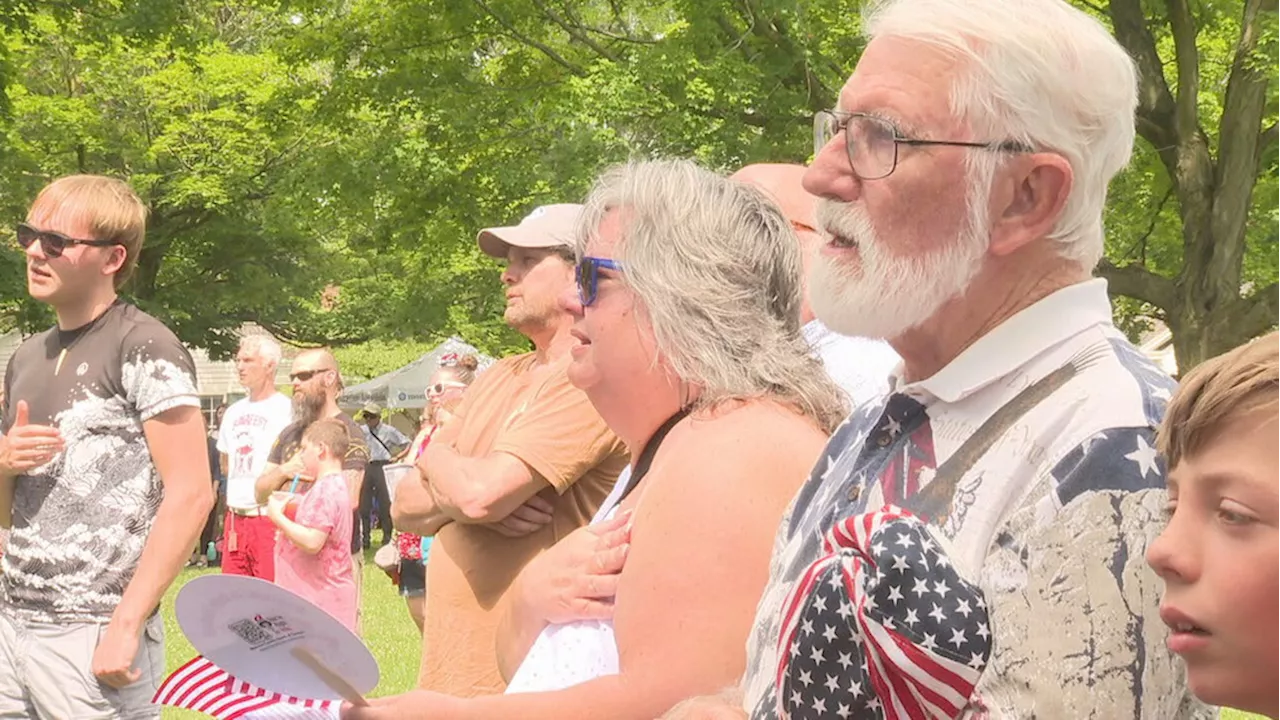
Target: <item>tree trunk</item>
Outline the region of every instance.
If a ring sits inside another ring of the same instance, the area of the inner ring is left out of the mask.
[[[1179,374],[1183,374],[1203,361],[1239,344],[1234,338],[1228,338],[1221,327],[1216,327],[1202,311],[1190,304],[1182,304],[1175,313],[1168,316],[1167,323],[1170,329]]]
[[[1137,124],[1139,135],[1156,149],[1174,187],[1182,226],[1183,266],[1175,277],[1160,276],[1139,264],[1118,267],[1104,261],[1097,273],[1109,279],[1113,293],[1134,297],[1158,308],[1170,330],[1180,373],[1266,331],[1277,324],[1277,290],[1275,285],[1241,296],[1248,215],[1262,154],[1275,143],[1274,130],[1262,130],[1269,85],[1275,74],[1255,57],[1261,33],[1262,0],[1244,0],[1241,28],[1224,94],[1215,156],[1206,131],[1199,125],[1199,59],[1195,41],[1199,30],[1187,0],[1165,0],[1178,82],[1173,90],[1165,80],[1164,65],[1139,0],[1111,0],[1110,12],[1116,36],[1138,65],[1140,78]]]

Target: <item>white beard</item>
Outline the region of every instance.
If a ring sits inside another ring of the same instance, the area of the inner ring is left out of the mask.
[[[919,258],[898,257],[886,251],[863,207],[823,198],[818,204],[817,217],[820,227],[829,233],[855,241],[860,262],[854,267],[843,266],[839,260],[819,253],[814,257],[808,279],[811,306],[817,317],[832,330],[844,335],[892,340],[928,320],[948,301],[964,293],[980,269],[987,247],[986,233],[977,231],[977,218],[970,217],[955,239],[940,249]],[[976,206],[985,208],[985,200]]]

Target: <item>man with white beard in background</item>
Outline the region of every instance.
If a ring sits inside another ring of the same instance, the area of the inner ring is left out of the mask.
[[[667,718],[1184,718],[1208,714],[1191,699],[1158,612],[1161,584],[1142,557],[1162,524],[1166,493],[1153,435],[1174,385],[1113,326],[1105,281],[1089,277],[1103,250],[1102,216],[1108,181],[1127,163],[1134,140],[1135,71],[1123,49],[1096,20],[1058,0],[892,0],[873,6],[862,24],[869,42],[834,109],[815,116],[815,158],[803,184],[821,199],[817,220],[827,240],[812,268],[809,286],[816,315],[836,333],[886,338],[903,359],[887,398],[857,410],[835,434],[781,525],[741,687],[715,698],[697,698],[674,708]]]

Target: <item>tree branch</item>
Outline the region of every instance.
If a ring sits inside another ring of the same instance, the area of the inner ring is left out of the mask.
[[[459,41],[477,38],[478,32],[467,32],[451,36],[438,38],[429,38],[419,43],[396,46],[377,46],[370,48],[370,55],[374,51],[383,54],[401,54],[413,50],[443,46]]]
[[[1142,265],[1134,263],[1118,267],[1107,260],[1102,260],[1096,271],[1097,276],[1107,279],[1109,292],[1114,295],[1122,295],[1136,299],[1154,306],[1171,316],[1177,302],[1177,289],[1173,280],[1152,272]]]
[[[1186,0],[1166,0],[1170,27],[1174,39],[1177,74],[1177,90],[1175,104],[1175,124],[1179,141],[1188,142],[1198,130],[1199,54],[1196,45],[1197,30]]]
[[[737,28],[733,26],[732,22],[724,13],[717,13],[713,19],[725,37],[727,50],[739,50],[747,61],[752,59],[750,51],[745,45],[745,40],[751,33],[750,28],[740,33]]]
[[[300,329],[293,326],[286,321],[279,321],[258,317],[246,317],[239,318],[243,322],[254,322],[264,328],[274,336],[292,345],[303,347],[333,347],[361,343],[374,339],[378,333],[371,331],[357,334],[349,332],[331,334]]]
[[[482,0],[472,0],[474,3],[505,29],[510,36],[522,43],[539,51],[551,60],[579,77],[585,77],[589,74],[582,68],[570,62],[550,47],[523,34],[509,22],[500,16]]]
[[[1145,246],[1147,241],[1153,233],[1165,206],[1172,195],[1174,191],[1174,187],[1171,183],[1157,205],[1157,206],[1145,231],[1134,241],[1122,256],[1121,260],[1131,260],[1134,249],[1139,247],[1143,247],[1143,253],[1141,257],[1141,262],[1145,263]]]
[[[624,16],[626,13],[621,1],[622,0],[608,0],[610,8],[612,12],[615,26],[622,28],[626,26]]]
[[[1170,175],[1174,175],[1177,163],[1175,148],[1178,140],[1174,124],[1175,102],[1163,75],[1163,66],[1141,5],[1141,0],[1111,0],[1109,9],[1116,38],[1135,62],[1139,77],[1139,104],[1137,110],[1137,129],[1157,150]]]
[[[1241,338],[1251,338],[1262,334],[1275,327],[1280,320],[1280,286],[1274,283],[1244,298],[1240,298],[1238,302],[1242,307],[1233,308],[1231,316],[1235,318],[1235,324]]]
[[[1263,155],[1277,146],[1278,134],[1277,124],[1273,122],[1271,125],[1265,128],[1259,133],[1258,142],[1258,155]]]
[[[585,45],[599,56],[615,63],[619,61],[619,57],[590,38],[584,33],[581,24],[570,23],[563,18],[540,0],[533,0],[534,4],[542,11],[543,15],[562,28],[573,39]]]
[[[597,27],[582,25],[582,30],[616,41],[634,44],[653,45],[657,45],[660,41],[650,38],[643,38],[627,35],[616,34]]]
[[[791,75],[783,80],[789,84],[798,85],[803,83],[808,90],[809,108],[813,110],[823,109],[834,98],[836,93],[824,83],[820,77],[812,71],[804,48],[800,47],[790,35],[788,25],[782,17],[763,17],[763,11],[758,0],[741,0],[748,27],[747,32],[767,42],[792,59]],[[820,60],[826,60],[819,55]]]
[[[1274,71],[1263,71],[1254,56],[1261,32],[1259,17],[1263,0],[1246,0],[1237,44],[1223,100],[1210,226],[1213,240],[1212,255],[1206,270],[1222,296],[1238,293],[1241,276],[1241,265],[1245,250],[1245,233],[1259,159],[1259,131],[1263,122],[1268,84]]]

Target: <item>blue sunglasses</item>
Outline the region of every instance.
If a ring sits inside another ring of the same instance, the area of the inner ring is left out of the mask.
[[[594,302],[597,296],[599,279],[599,272],[601,268],[620,272],[624,269],[621,264],[613,260],[588,256],[584,256],[577,263],[575,269],[575,275],[580,301],[583,307],[588,307]]]

